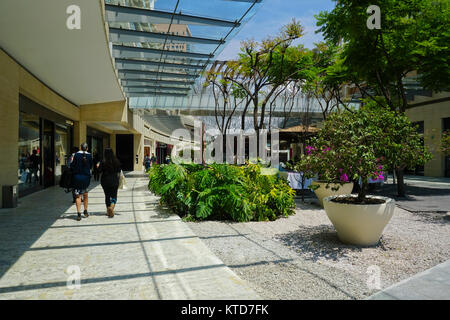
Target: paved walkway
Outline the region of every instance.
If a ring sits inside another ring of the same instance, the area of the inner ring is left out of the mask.
[[[22,198],[18,208],[0,210],[0,299],[255,299],[259,298],[244,281],[239,278],[215,256],[179,217],[158,207],[158,200],[147,191],[147,178],[136,173],[127,176],[128,190],[121,190],[114,220],[106,218],[103,191],[97,184],[89,194],[89,209],[91,216],[77,223],[75,206],[71,202],[71,194],[66,194],[58,187],[53,187]],[[67,285],[70,276],[75,274],[78,267],[81,273],[81,288],[70,289]]]
[[[374,193],[396,199],[396,205],[411,212],[424,213],[429,213],[443,216],[448,212],[450,212],[450,178],[441,178],[417,176],[405,176],[405,183],[406,197],[397,197],[397,186],[392,184],[392,176],[389,176],[387,183]]]
[[[368,298],[370,300],[450,300],[450,260],[449,260],[412,277],[404,280]]]

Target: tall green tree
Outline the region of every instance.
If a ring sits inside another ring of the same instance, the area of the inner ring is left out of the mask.
[[[239,77],[229,78],[225,77],[224,79],[231,81],[244,91],[249,98],[248,104],[253,107],[253,116],[254,128],[258,137],[260,129],[264,129],[264,124],[266,113],[269,110],[271,98],[279,92],[281,87],[292,81],[298,81],[311,75],[309,67],[312,63],[311,54],[309,50],[300,45],[297,46],[293,45],[294,40],[300,38],[303,34],[303,28],[299,22],[294,20],[281,29],[280,34],[274,37],[270,37],[260,42],[249,40],[242,43],[241,52],[237,60],[228,62],[228,66],[234,69],[234,74],[238,74]]]
[[[341,76],[357,86],[363,95],[380,104],[384,101],[393,110],[397,110],[403,113],[409,105],[403,79],[412,72],[417,72],[419,82],[423,88],[438,91],[445,91],[450,90],[450,66],[448,57],[450,56],[450,31],[448,27],[450,23],[449,0],[361,0],[357,1],[347,0],[338,0],[333,10],[329,12],[322,12],[316,16],[318,25],[326,40],[336,44],[343,44]],[[378,5],[381,10],[381,29],[368,29],[367,24],[368,15],[367,8],[371,5]],[[397,190],[399,196],[404,196],[405,192],[402,167],[396,167],[398,179]]]
[[[405,87],[402,81],[407,74],[413,71],[418,72],[420,84],[425,88],[437,91],[449,90],[450,86],[450,66],[448,57],[450,56],[450,28],[449,0],[361,0],[357,1],[347,0],[338,0],[333,10],[329,12],[322,12],[316,16],[318,20],[319,31],[323,33],[325,39],[336,44],[344,43],[343,57],[349,78],[353,78],[354,82],[364,82],[365,86],[361,87],[367,96],[372,97],[376,95],[384,97],[390,108],[404,112],[408,104]],[[369,15],[366,11],[370,5],[378,5],[381,10],[381,29],[369,29],[366,24]],[[369,93],[368,87],[374,90],[374,94]]]
[[[326,120],[328,114],[342,106],[347,109],[347,104],[343,95],[344,86],[348,83],[347,75],[347,71],[343,63],[341,56],[342,47],[331,42],[321,42],[316,44],[315,48],[312,50],[313,56],[313,63],[311,70],[315,75],[305,82],[304,90],[312,95],[318,102],[321,108],[323,119]]]

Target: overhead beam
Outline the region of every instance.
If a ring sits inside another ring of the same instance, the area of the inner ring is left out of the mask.
[[[129,78],[125,79],[121,79],[121,82],[122,86],[131,85],[140,85],[151,84],[170,85],[181,85],[190,86],[194,84],[194,81],[187,81],[169,80],[149,79],[144,79]]]
[[[178,93],[173,93],[157,92],[153,93],[149,92],[131,92],[133,93],[127,92],[129,93],[125,93],[127,97],[149,97],[166,96],[185,97],[187,96],[187,92],[186,94]]]
[[[160,58],[162,54],[169,57],[184,58],[210,59],[214,56],[211,54],[207,54],[191,52],[171,51],[158,49],[137,47],[127,46],[114,44],[112,50],[113,48],[113,56],[120,58]]]
[[[264,0],[226,0],[224,1],[239,2],[254,3],[260,3]]]
[[[115,58],[116,66],[119,69],[127,69],[131,66],[160,66],[181,69],[202,70],[204,67],[204,65],[193,65],[189,64],[160,62],[150,61],[139,60],[129,59]]]
[[[186,92],[190,90],[190,88],[171,87],[169,86],[147,86],[143,85],[145,86],[123,86],[126,92],[141,91],[153,90],[153,91],[157,90],[168,91],[179,91]]]
[[[185,36],[176,35],[160,33],[144,31],[139,31],[127,29],[115,28],[109,27],[109,37],[111,42],[120,42],[125,43],[154,42],[165,43],[166,39],[171,42],[176,41],[181,44],[204,44],[219,45],[225,43],[225,41],[221,39],[217,39]]]
[[[139,70],[121,69],[123,70],[118,70],[119,74],[119,78],[120,77],[128,75],[133,75],[152,76],[156,76],[172,78],[187,79],[194,79],[198,77],[198,75],[187,74],[175,73],[166,72],[150,71]]]
[[[210,26],[227,27],[239,27],[240,23],[236,21],[232,21],[184,14],[180,13],[176,13],[157,10],[152,10],[141,8],[114,5],[110,4],[105,4],[106,12],[106,18],[108,22],[131,22],[155,24],[168,24],[172,23],[175,24],[198,25]]]

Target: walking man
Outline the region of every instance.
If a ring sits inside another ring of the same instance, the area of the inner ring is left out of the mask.
[[[92,156],[88,151],[88,146],[86,142],[81,145],[81,150],[74,154],[72,162],[70,166],[72,171],[73,176],[74,194],[76,198],[75,202],[77,210],[77,221],[81,221],[81,196],[83,195],[84,216],[87,217],[89,216],[88,211],[88,188],[90,183],[91,175],[91,170],[93,162]]]

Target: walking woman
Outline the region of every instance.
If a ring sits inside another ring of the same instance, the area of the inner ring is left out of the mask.
[[[104,152],[104,158],[98,165],[98,170],[101,174],[101,185],[104,191],[105,195],[105,202],[107,209],[107,216],[113,219],[114,215],[114,208],[117,202],[117,196],[119,184],[119,179],[121,170],[119,161],[114,154],[112,148],[106,148]]]
[[[76,198],[75,202],[77,210],[77,221],[81,221],[81,196],[83,195],[84,216],[87,217],[89,216],[88,211],[88,188],[90,183],[91,175],[91,171],[93,160],[91,154],[87,152],[88,150],[88,146],[86,142],[81,145],[81,150],[74,154],[72,162],[70,166],[73,176],[74,194]]]

